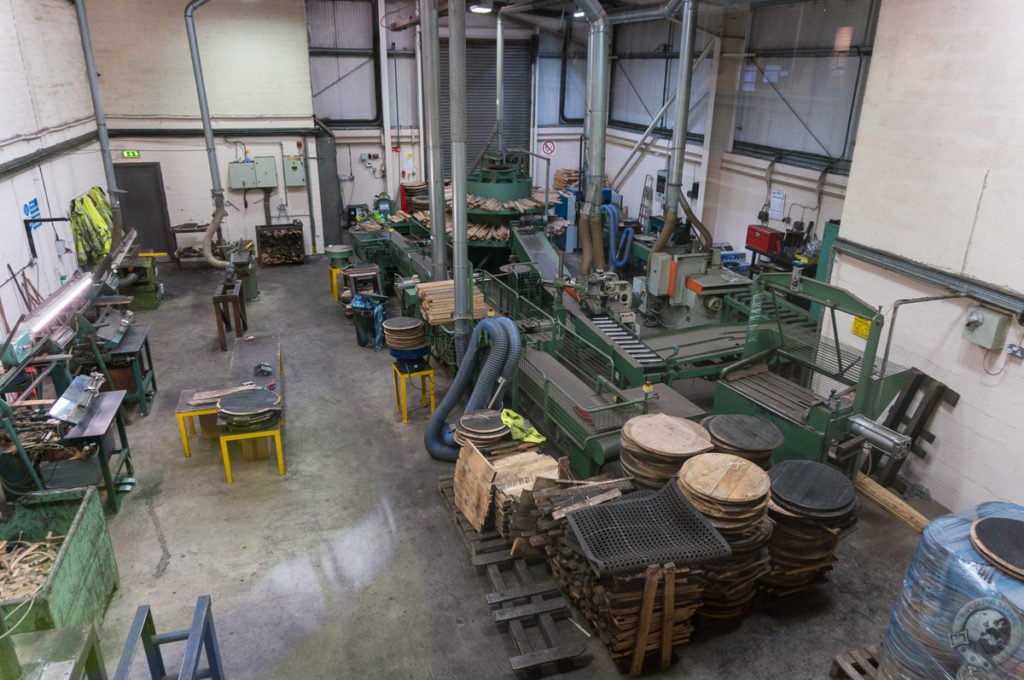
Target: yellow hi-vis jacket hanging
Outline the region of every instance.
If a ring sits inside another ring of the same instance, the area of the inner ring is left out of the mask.
[[[71,224],[76,246],[76,253],[79,263],[84,266],[97,265],[109,252],[111,247],[112,231],[112,214],[109,202],[100,187],[94,187],[88,193],[74,200],[71,209]]]

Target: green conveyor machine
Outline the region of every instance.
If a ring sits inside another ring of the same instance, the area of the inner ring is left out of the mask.
[[[883,367],[877,359],[884,320],[881,312],[845,290],[823,282],[801,278],[799,268],[792,274],[762,274],[753,285],[745,344],[741,359],[722,370],[716,385],[713,412],[749,414],[764,417],[776,424],[785,436],[785,443],[776,450],[772,460],[804,459],[826,462],[834,444],[862,436],[866,444],[893,457],[903,457],[909,449],[909,439],[875,422],[909,378],[909,370],[892,364]],[[822,306],[823,331],[787,321],[778,314],[781,299],[800,300]],[[848,325],[856,318],[870,323],[862,350],[840,342],[839,324]],[[863,449],[855,449],[835,462],[851,474],[858,470]]]

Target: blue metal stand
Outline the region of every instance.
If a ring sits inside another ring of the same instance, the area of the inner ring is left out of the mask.
[[[161,680],[168,677],[161,652],[160,646],[174,642],[186,641],[186,647],[180,670],[177,676],[178,680],[196,680],[200,678],[225,679],[213,622],[210,595],[199,596],[190,629],[157,635],[149,605],[139,606],[131,628],[113,680],[127,680],[136,653],[141,642],[152,680]],[[208,667],[200,672],[199,665],[201,652],[205,649]]]

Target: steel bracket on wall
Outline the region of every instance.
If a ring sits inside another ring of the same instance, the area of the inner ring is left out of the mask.
[[[866,246],[841,238],[837,238],[832,252],[846,255],[890,271],[898,273],[918,281],[952,292],[966,294],[977,300],[1012,313],[1016,316],[1018,323],[1024,324],[1024,294],[972,278],[944,271],[880,250]]]

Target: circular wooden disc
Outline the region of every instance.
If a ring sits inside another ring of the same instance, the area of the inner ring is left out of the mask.
[[[507,429],[502,420],[499,412],[492,409],[481,409],[464,414],[459,420],[458,423],[463,430],[472,435],[492,435]]]
[[[736,450],[757,452],[772,451],[784,442],[784,438],[780,430],[771,422],[766,419],[755,416],[738,414],[716,414],[704,420],[703,426],[709,431],[714,441]]]
[[[852,482],[837,469],[825,464],[807,460],[788,460],[777,464],[768,472],[771,482],[772,495],[775,502],[792,511],[800,511],[815,515],[844,514],[852,509],[856,502],[856,492]]]
[[[769,494],[771,484],[768,474],[753,462],[730,454],[716,453],[704,453],[691,458],[684,463],[679,473],[679,478],[685,488],[691,489],[700,495],[721,503],[748,504],[758,503]]]
[[[1024,579],[1024,521],[1008,518],[990,517],[975,521],[970,528],[970,542],[985,559],[1005,573],[1017,579]]]
[[[422,320],[409,317],[393,317],[384,320],[382,325],[385,330],[394,332],[423,330],[424,323]]]
[[[656,455],[667,457],[680,457],[691,456],[710,450],[712,446],[709,435],[700,425],[688,420],[663,414],[647,414],[632,418],[625,423],[622,429],[623,436],[641,449]]]
[[[278,406],[281,402],[281,396],[277,392],[263,389],[251,389],[238,391],[222,396],[217,404],[217,410],[225,414],[242,416],[258,414]]]

